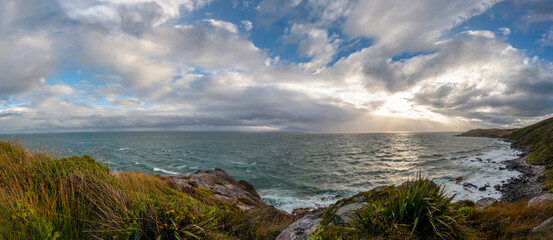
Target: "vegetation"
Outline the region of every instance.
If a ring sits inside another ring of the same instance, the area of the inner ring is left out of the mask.
[[[63,158],[55,158],[50,154],[28,150],[17,142],[11,143],[0,142],[0,239],[273,239],[293,220],[290,216],[270,207],[260,205],[259,209],[244,211],[239,209],[233,204],[215,199],[209,190],[196,188],[188,194],[176,191],[163,182],[159,177],[133,172],[122,173],[115,175],[106,167],[87,156]]]
[[[553,234],[553,228],[549,227],[543,232],[532,232],[531,230],[544,221],[553,216],[553,202],[541,205],[529,207],[527,201],[522,201],[511,203],[498,203],[478,211],[472,201],[462,201],[451,203],[451,196],[446,196],[441,186],[433,187],[428,179],[419,179],[414,180],[410,185],[405,185],[398,188],[385,187],[358,194],[353,197],[342,200],[345,205],[350,204],[356,199],[364,199],[365,208],[356,212],[357,219],[349,223],[339,224],[333,221],[336,205],[344,205],[339,203],[325,210],[321,215],[323,219],[317,230],[310,235],[310,240],[355,239],[515,239],[550,239]]]
[[[553,118],[548,119],[521,129],[505,137],[516,141],[529,149],[530,154],[527,159],[529,163],[533,164],[546,165],[545,178],[545,182],[546,186],[549,190],[553,189]]]
[[[454,239],[461,234],[457,220],[461,214],[454,210],[451,203],[452,197],[446,195],[442,186],[436,186],[431,180],[420,177],[397,188],[393,187],[380,188],[363,194],[365,207],[359,211],[355,212],[356,218],[349,223],[338,225],[333,224],[335,209],[329,208],[323,214],[322,226],[312,235],[312,239],[361,239],[365,238],[378,239],[416,239],[421,238],[428,239],[437,238]],[[346,200],[360,199],[361,194]]]
[[[505,137],[510,134],[520,129],[474,129],[457,135],[457,136],[478,137],[484,137],[501,138]]]

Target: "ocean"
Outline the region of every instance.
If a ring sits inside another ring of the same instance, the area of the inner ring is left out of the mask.
[[[88,155],[107,165],[110,169],[118,171],[135,171],[156,174],[170,174],[193,173],[200,169],[222,168],[238,180],[244,179],[253,184],[264,201],[286,211],[297,208],[326,206],[344,197],[379,186],[393,184],[398,185],[420,173],[445,186],[449,194],[455,194],[455,200],[467,199],[475,201],[483,197],[499,198],[501,194],[492,187],[520,174],[515,171],[501,170],[503,161],[516,158],[519,153],[509,147],[508,143],[495,139],[467,137],[455,137],[455,133],[378,133],[354,134],[284,133],[197,132],[104,132],[100,133],[61,133],[2,135],[2,140],[16,139],[35,149],[44,148],[61,156]],[[482,191],[477,188],[486,185],[491,186]],[[462,179],[456,183],[455,178]]]

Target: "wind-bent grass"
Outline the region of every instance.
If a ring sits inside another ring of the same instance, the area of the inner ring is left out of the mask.
[[[172,189],[158,177],[140,173],[130,172],[113,175],[108,168],[88,156],[57,159],[43,152],[29,150],[17,142],[8,143],[0,142],[0,239],[238,239],[253,235],[258,239],[272,239],[294,219],[278,211],[271,211],[264,208],[246,212],[239,209],[233,204],[214,199],[208,189],[195,189],[194,194],[186,194]],[[232,228],[236,231],[224,231]]]

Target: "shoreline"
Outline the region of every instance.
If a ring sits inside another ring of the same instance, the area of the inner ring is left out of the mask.
[[[539,195],[543,194],[543,189],[545,185],[541,179],[543,177],[545,170],[545,166],[541,165],[531,165],[526,159],[530,153],[527,148],[522,146],[518,143],[507,139],[501,138],[502,140],[511,142],[510,148],[522,151],[518,158],[504,162],[507,166],[507,170],[512,170],[520,172],[520,176],[509,179],[506,183],[500,186],[493,186],[502,193],[502,197],[499,200],[503,202],[514,202],[524,200],[528,200]]]

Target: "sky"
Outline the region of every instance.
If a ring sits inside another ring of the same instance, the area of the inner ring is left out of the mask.
[[[268,131],[349,132],[424,131],[461,131],[473,128],[506,128],[523,126],[553,116],[553,0],[358,0],[4,0],[0,0],[0,133],[167,130],[172,131]]]

